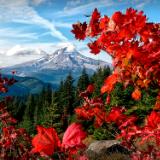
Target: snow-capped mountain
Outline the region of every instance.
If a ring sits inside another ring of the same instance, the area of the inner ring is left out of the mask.
[[[45,82],[49,82],[53,84],[57,83],[61,80],[66,78],[64,77],[70,72],[72,73],[75,78],[79,76],[80,75],[83,68],[87,68],[86,69],[89,73],[93,73],[98,67],[110,66],[110,64],[106,62],[102,61],[95,60],[84,56],[77,51],[74,47],[66,47],[56,50],[54,53],[45,55],[41,58],[27,62],[9,67],[8,68],[4,68],[3,71],[8,74],[12,71],[10,70],[16,70],[17,72],[16,76],[26,77],[28,76],[37,78]]]

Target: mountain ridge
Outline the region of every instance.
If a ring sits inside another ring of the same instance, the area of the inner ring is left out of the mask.
[[[38,59],[25,62],[21,64],[17,64],[9,67],[2,68],[2,71],[7,74],[11,74],[11,70],[16,70],[16,75],[22,77],[31,77],[36,78],[46,83],[50,83],[55,86],[56,85],[58,85],[61,80],[65,79],[69,72],[71,72],[74,78],[77,79],[84,67],[89,75],[90,74],[94,73],[99,67],[107,67],[107,66],[111,67],[111,64],[103,61],[97,60],[84,56],[73,47],[71,49],[70,45],[69,47],[64,47],[57,50],[51,54],[47,54],[42,57]]]
[[[95,60],[91,58],[85,56],[81,54],[76,50],[71,51],[67,51],[67,47],[66,47],[59,49],[54,52],[51,54],[47,54],[42,57],[38,59],[29,61],[20,64],[12,65],[14,66],[4,67],[10,69],[17,68],[19,69],[20,67],[23,68],[23,66],[28,67],[35,67],[34,70],[37,66],[37,68],[41,70],[42,69],[53,69],[53,70],[58,68],[62,69],[68,67],[69,67],[72,69],[74,69],[74,67],[88,68],[90,67],[86,65],[94,65],[95,68],[90,68],[94,70],[99,66],[107,66],[105,65],[111,66],[111,64],[110,63],[99,60]]]

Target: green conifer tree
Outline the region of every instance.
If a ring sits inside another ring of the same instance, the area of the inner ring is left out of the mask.
[[[81,75],[78,80],[77,85],[77,89],[80,93],[80,91],[84,91],[89,84],[90,83],[88,73],[87,75],[85,67],[82,71]]]
[[[73,112],[74,108],[73,103],[74,105],[75,95],[75,86],[74,88],[73,83],[74,81],[72,76],[70,72],[66,79],[64,83],[64,92],[63,96],[65,96],[61,99],[63,100],[63,105],[66,111],[66,114],[71,115]]]

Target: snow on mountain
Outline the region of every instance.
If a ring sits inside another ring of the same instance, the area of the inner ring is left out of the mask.
[[[102,61],[95,60],[84,56],[77,51],[76,50],[75,48],[71,48],[65,47],[55,51],[53,54],[43,56],[42,58],[24,63],[13,66],[10,68],[14,68],[23,71],[39,71],[48,69],[53,70],[59,70],[57,69],[64,70],[72,70],[81,69],[85,67],[87,69],[95,70],[99,67],[101,66],[102,67],[109,65],[111,65],[109,63]]]
[[[5,68],[1,69],[6,73],[9,74],[11,70],[16,70],[17,72],[17,76],[26,77],[26,76],[33,77],[37,78],[45,82],[48,82],[54,84],[58,84],[60,80],[64,79],[66,75],[70,72],[72,72],[73,76],[78,78],[78,77],[81,73],[82,69],[85,68],[90,74],[94,72],[98,67],[111,66],[111,64],[107,63],[107,62],[95,60],[84,56],[77,51],[74,46],[69,45],[68,47],[64,47],[57,50],[51,54],[47,54],[40,58],[35,60],[30,61],[20,64]]]

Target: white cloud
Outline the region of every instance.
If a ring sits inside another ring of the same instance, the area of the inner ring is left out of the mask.
[[[82,2],[82,0],[71,0],[67,2],[65,9],[70,9],[68,8],[76,7],[76,6],[81,4]]]
[[[140,0],[142,1],[137,0],[136,2],[135,0],[135,8],[139,9],[143,9],[144,7],[145,6],[152,1],[150,0]]]
[[[63,11],[60,11],[56,13],[56,16],[59,17],[67,17],[79,14],[81,13],[82,14],[87,14],[85,13],[89,10],[87,9],[91,9],[93,10],[96,6],[97,8],[106,7],[112,6],[116,3],[112,0],[100,0],[98,1],[92,1],[88,3],[83,3],[82,5],[78,5],[72,8],[73,7],[69,8],[68,7],[68,6],[65,7]]]
[[[64,22],[52,22],[54,23],[56,27],[65,28],[67,28],[71,29],[72,27],[72,23]]]
[[[40,16],[32,7],[27,4],[30,3],[26,0],[7,0],[0,0],[0,21],[3,22],[16,22],[30,24],[37,25],[44,28],[48,29],[50,31],[50,35],[59,39],[63,41],[67,41],[67,39],[61,32],[57,30],[53,23],[52,23],[46,19]]]
[[[31,0],[31,4],[32,4],[36,6],[37,6],[46,2],[48,1],[46,0]]]
[[[97,0],[99,1],[93,0],[74,0],[76,1],[72,0],[67,2],[65,7],[64,7],[63,11],[60,11],[56,13],[56,16],[60,18],[67,17],[72,17],[70,16],[81,14],[81,15],[88,14],[88,10],[90,12],[92,10],[96,7],[97,8],[102,8],[111,7],[115,8],[114,7],[119,5],[124,6],[129,6],[127,7],[133,6],[138,9],[143,9],[144,6],[151,2],[151,0],[131,0],[133,1],[127,0],[116,0],[118,1],[110,0]]]
[[[18,39],[16,38],[21,39],[23,38],[28,39],[38,39],[38,35],[39,36],[37,33],[27,32],[23,31],[25,30],[17,30],[10,28],[0,28],[0,39],[11,38]]]

